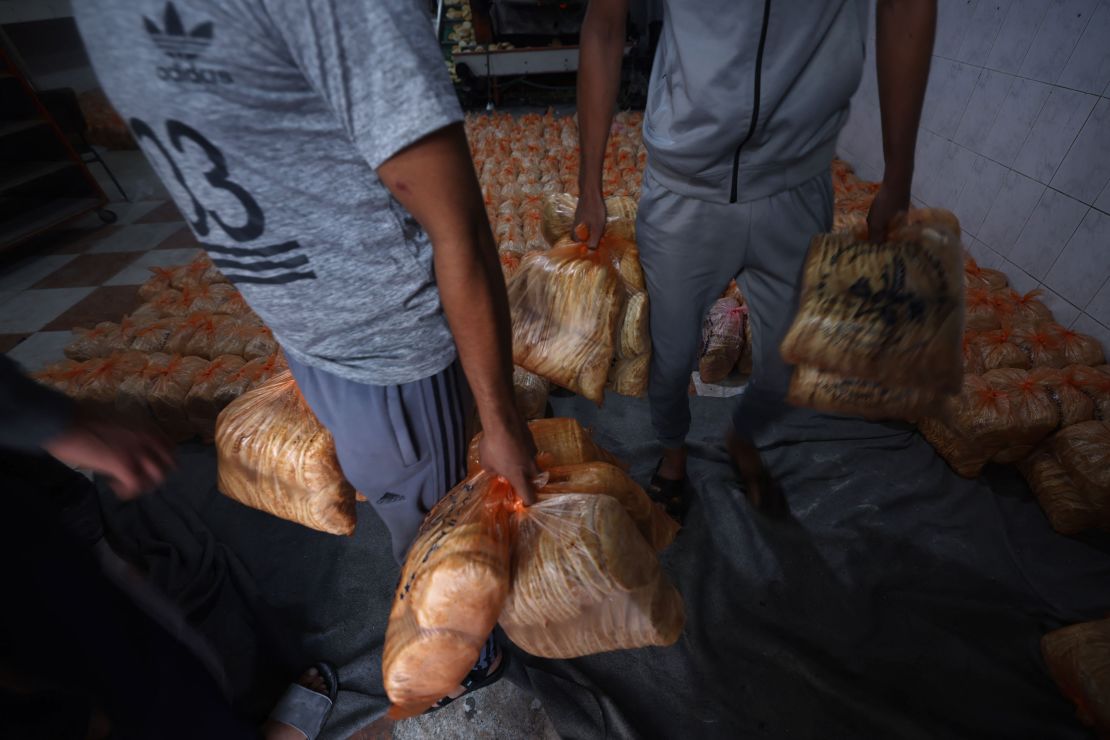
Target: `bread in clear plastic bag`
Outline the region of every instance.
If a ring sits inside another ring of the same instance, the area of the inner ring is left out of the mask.
[[[704,317],[699,358],[699,374],[703,382],[716,383],[727,377],[737,363],[742,352],[744,332],[743,325],[746,319],[746,310],[733,297],[722,297],[713,303]]]
[[[1064,696],[1076,706],[1077,717],[1083,725],[1093,728],[1097,737],[1110,738],[1110,618],[1073,625],[1048,633],[1041,640],[1041,651],[1050,674]]]
[[[177,334],[184,319],[177,317],[156,319],[137,324],[134,330],[130,349],[147,353],[159,353],[164,351],[171,338]]]
[[[1065,369],[1070,382],[1091,398],[1095,405],[1095,412],[1096,418],[1110,421],[1110,374],[1105,373],[1096,368],[1080,365],[1074,365]]]
[[[1012,290],[1003,294],[1009,305],[1007,312],[1009,320],[1018,325],[1036,325],[1054,320],[1051,310],[1037,298],[1043,293],[1038,288],[1029,292],[1022,294]]]
[[[134,330],[133,322],[125,317],[119,324],[112,322],[101,322],[90,329],[78,327],[73,330],[75,337],[64,349],[64,353],[67,358],[80,361],[107,356],[114,353],[129,350]]]
[[[571,658],[614,650],[674,644],[684,627],[684,609],[681,596],[663,574],[656,555],[619,502],[610,496],[571,493],[546,498],[521,512],[514,550],[511,588],[499,621],[507,636],[520,648],[538,657]]]
[[[1102,529],[1110,531],[1110,507],[1105,502],[1101,505],[1087,497],[1053,453],[1050,444],[1044,444],[1031,455],[1018,463],[1018,468],[1027,482],[1053,529],[1060,534],[1070,536],[1092,529]]]
[[[595,461],[569,465],[548,467],[544,471],[548,479],[538,491],[538,499],[568,493],[606,495],[613,497],[621,504],[645,539],[658,553],[672,543],[680,527],[676,521],[667,514],[661,505],[651,500],[639,485],[632,480],[624,470],[610,463]]]
[[[1029,367],[1049,367],[1062,368],[1068,364],[1058,335],[1051,329],[1049,324],[1015,326],[1012,331],[1011,340],[1017,346],[1029,357]]]
[[[964,293],[961,249],[957,235],[935,213],[929,223],[910,223],[893,231],[889,242],[881,244],[860,241],[851,236],[825,234],[814,237],[804,267],[801,303],[797,316],[781,346],[783,358],[791,364],[805,364],[849,376],[881,381],[896,386],[909,386],[951,392],[959,391],[962,374],[961,342],[963,329]]]
[[[200,357],[162,354],[154,354],[144,373],[144,379],[148,384],[148,403],[152,416],[167,435],[175,441],[183,441],[195,436],[195,431],[186,411],[186,398],[197,375],[207,367],[208,361]]]
[[[549,244],[554,245],[561,239],[571,234],[575,226],[574,219],[577,210],[578,198],[566,193],[544,196],[542,203],[542,234]],[[637,213],[637,202],[628,196],[605,198],[607,221],[605,228],[605,234],[635,241],[635,225]]]
[[[1048,368],[1036,368],[1029,371],[1028,376],[1030,380],[1041,385],[1057,408],[1060,420],[1059,426],[1064,427],[1093,419],[1095,412],[1095,401],[1081,389],[1066,369]]]
[[[227,279],[218,269],[207,255],[202,254],[186,265],[173,269],[170,276],[170,287],[179,290],[186,288],[215,283],[228,283]]]
[[[937,417],[925,417],[918,422],[919,430],[956,472],[962,476],[972,478],[977,477],[985,465],[995,454],[1009,446],[1015,426],[1013,400],[1009,394],[992,386],[981,376],[965,376],[961,394],[946,400],[944,413]]]
[[[563,466],[596,461],[606,462],[623,467],[617,458],[594,442],[589,432],[584,429],[576,419],[564,417],[531,420],[528,425],[537,449],[537,456],[543,467]],[[482,434],[478,433],[472,439],[468,449],[468,475],[473,475],[481,471],[479,453]]]
[[[316,418],[302,396],[291,374],[287,371],[273,377],[229,404],[218,416],[216,431],[219,491],[248,506],[319,531],[342,535],[352,535],[356,525],[355,492],[343,475],[337,459],[332,435]]]
[[[603,400],[606,380],[615,349],[615,333],[624,308],[625,292],[615,265],[620,257],[619,247],[611,248],[604,244],[596,250],[590,250],[584,245],[571,245],[528,255],[507,285],[513,325],[513,355],[514,363],[600,404]]]
[[[154,267],[148,268],[152,274],[138,289],[139,297],[144,301],[149,301],[162,292],[170,288],[174,274],[173,268]]]
[[[879,381],[862,379],[821,370],[808,365],[796,366],[790,382],[787,399],[791,404],[829,413],[857,416],[872,420],[889,420],[896,419],[914,421],[920,418],[941,413],[948,395],[929,388],[902,387],[889,385]]]
[[[967,330],[980,331],[988,331],[1001,328],[1004,322],[1010,322],[1010,318],[1013,308],[1012,303],[1001,293],[982,287],[970,287],[966,292],[965,325]]]
[[[628,296],[620,328],[620,339],[617,353],[619,357],[630,358],[650,352],[651,346],[649,325],[649,303],[646,291],[632,291]]]
[[[1050,434],[1058,427],[1060,420],[1059,406],[1055,403],[1044,385],[1026,371],[1017,369],[996,369],[988,372],[982,377],[991,387],[1007,394],[1010,399],[1010,409],[1013,416],[1005,447],[994,454],[993,461],[1005,464],[1017,462],[1031,454],[1038,443]]]
[[[518,411],[527,419],[536,419],[544,416],[547,406],[550,389],[550,383],[545,379],[516,365],[513,374],[513,383],[515,400]]]
[[[641,398],[647,395],[651,356],[650,352],[631,357],[619,357],[614,363],[610,371],[609,380],[609,386],[615,393],[631,397]]]
[[[515,513],[521,505],[506,480],[481,472],[455,487],[429,512],[407,554],[393,602],[386,632],[382,667],[384,688],[392,703],[389,715],[397,719],[418,715],[458,687],[477,660],[502,611],[509,589]]]
[[[1056,339],[1063,354],[1066,365],[1076,365],[1099,366],[1105,363],[1105,355],[1100,342],[1094,338],[1053,323],[1046,328]]]
[[[222,355],[212,359],[205,368],[196,375],[185,400],[185,410],[191,424],[204,442],[213,442],[217,418],[221,410],[238,396],[228,385],[228,380],[241,370],[245,363],[244,358],[234,355]]]
[[[982,369],[984,371],[1002,368],[1013,368],[1026,369],[1032,367],[1032,361],[1029,354],[1015,341],[1014,335],[1015,329],[1008,325],[999,329],[978,332],[975,341],[979,347]]]
[[[968,258],[965,262],[965,274],[968,288],[979,288],[991,291],[1003,291],[1008,289],[1008,277],[1000,271],[979,266],[975,260]]]

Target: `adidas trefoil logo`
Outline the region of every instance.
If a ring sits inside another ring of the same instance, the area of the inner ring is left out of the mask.
[[[214,25],[211,21],[205,21],[187,30],[173,2],[167,2],[163,15],[162,27],[147,17],[143,16],[143,26],[153,42],[162,52],[176,62],[170,67],[157,67],[159,79],[176,82],[188,82],[207,85],[220,84],[229,84],[233,81],[231,75],[225,71],[213,68],[196,68],[195,63],[213,43]]]

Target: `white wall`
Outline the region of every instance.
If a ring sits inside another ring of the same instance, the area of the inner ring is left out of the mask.
[[[913,195],[915,203],[949,208],[961,219],[967,248],[983,266],[1002,269],[1021,292],[1040,287],[1058,322],[1099,338],[1110,353],[1110,0],[940,0],[937,36],[917,149]],[[864,79],[853,100],[852,114],[839,142],[840,156],[855,165],[862,178],[880,179],[882,162],[881,138],[873,52],[874,22]]]

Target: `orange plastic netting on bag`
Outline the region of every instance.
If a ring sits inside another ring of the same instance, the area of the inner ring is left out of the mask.
[[[961,342],[963,329],[964,299],[962,260],[958,234],[947,222],[955,217],[934,212],[915,216],[930,222],[909,223],[893,231],[889,241],[878,245],[841,234],[816,235],[811,244],[804,268],[801,303],[798,314],[781,346],[783,358],[791,364],[806,365],[851,377],[880,381],[893,386],[923,388],[952,393],[959,391],[962,374]]]
[[[966,304],[965,325],[967,330],[986,331],[1001,328],[1002,324],[1009,321],[1013,310],[1012,304],[1004,295],[986,288],[968,288],[966,295]]]
[[[170,276],[170,286],[175,289],[180,289],[215,283],[228,283],[227,278],[221,273],[208,256],[202,254],[188,264],[172,269]]]
[[[116,400],[122,381],[129,376],[142,373],[148,364],[148,356],[142,353],[130,351],[87,361],[83,375],[73,395],[84,402],[109,413],[116,408]]]
[[[1028,378],[1044,387],[1057,407],[1060,418],[1060,426],[1064,427],[1093,419],[1095,412],[1095,401],[1081,389],[1066,369],[1048,368],[1036,368],[1029,371]]]
[[[722,297],[712,304],[703,320],[701,349],[699,353],[699,374],[703,382],[716,383],[726,378],[735,366],[742,352],[746,311],[733,297]]]
[[[318,421],[301,395],[291,374],[287,370],[237,398],[219,414],[216,430],[219,491],[248,506],[320,531],[343,535],[354,533],[356,492],[344,477],[338,463],[332,436]]]
[[[1028,356],[1030,367],[1051,367],[1060,368],[1068,364],[1058,336],[1053,332],[1048,324],[1038,324],[1021,326],[1014,328],[1011,335],[1011,341],[1019,347]]]
[[[1050,674],[1063,694],[1074,704],[1080,722],[1095,729],[1096,734],[1104,738],[1110,737],[1110,618],[1070,626],[1046,634],[1041,641],[1041,651]]]
[[[1032,364],[1030,356],[1014,340],[1014,329],[1009,326],[999,329],[980,332],[973,341],[977,343],[980,353],[981,365],[984,371],[1002,368],[1029,368]]]
[[[615,333],[622,315],[626,296],[618,266],[627,242],[605,237],[597,250],[589,250],[585,244],[567,245],[528,255],[507,284],[513,323],[513,363],[601,404],[603,400],[606,381],[615,350]]]
[[[619,460],[595,443],[590,435],[576,419],[559,417],[529,421],[528,425],[537,449],[537,455],[543,467],[552,467],[599,461],[621,466]],[[482,434],[478,433],[472,440],[468,449],[468,475],[473,475],[481,471],[479,455]]]
[[[1099,341],[1094,338],[1071,330],[1056,324],[1049,324],[1048,330],[1058,342],[1067,365],[1077,365],[1100,366],[1106,361],[1103,349]]]
[[[511,546],[513,541],[514,513],[521,504],[506,481],[481,472],[454,488],[429,512],[405,560],[387,626],[382,666],[384,687],[392,703],[389,715],[396,719],[418,715],[455,689],[474,665],[487,638],[497,622],[509,591]]]
[[[215,358],[195,376],[193,384],[185,399],[185,411],[192,426],[205,442],[211,442],[214,438],[216,423],[219,413],[239,395],[234,388],[228,385],[228,380],[241,370],[245,363],[242,357],[231,355],[222,355]]]
[[[150,356],[150,362],[144,372],[150,413],[170,439],[181,441],[194,437],[195,431],[186,411],[186,399],[197,375],[208,367],[208,361],[200,357],[162,354],[155,354]]]
[[[1059,408],[1043,385],[1029,375],[1028,371],[1013,369],[1000,369],[987,372],[982,378],[992,387],[1007,394],[1010,399],[1010,409],[1013,415],[1012,428],[1008,435],[1007,446],[994,455],[993,460],[1000,463],[1012,463],[1023,459],[1033,452],[1035,445],[1055,430],[1060,422]]]
[[[610,496],[567,493],[542,500],[521,513],[513,561],[512,584],[500,618],[501,627],[516,645],[535,656],[554,658],[571,658],[613,650],[673,644],[680,635],[685,621],[682,598],[665,577],[654,552],[618,500]]]
[[[1054,318],[1049,308],[1037,298],[1043,293],[1037,289],[1024,294],[1012,290],[1005,295],[1010,307],[1008,313],[1010,318],[1015,324],[1024,325],[1035,325],[1047,322],[1052,322]]]

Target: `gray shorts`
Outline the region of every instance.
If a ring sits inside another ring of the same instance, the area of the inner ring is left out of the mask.
[[[434,376],[402,385],[376,386],[350,381],[288,358],[289,366],[303,395],[319,420],[334,436],[339,463],[348,481],[364,495],[390,530],[394,557],[401,563],[427,512],[465,475],[467,442],[465,433],[471,397],[458,361]]]

